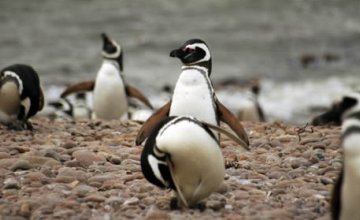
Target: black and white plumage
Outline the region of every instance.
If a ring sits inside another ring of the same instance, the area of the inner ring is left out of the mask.
[[[93,109],[94,117],[107,120],[118,119],[128,119],[128,95],[137,98],[150,108],[153,109],[149,101],[140,91],[133,87],[125,84],[123,74],[122,76],[123,66],[123,50],[119,44],[116,41],[109,37],[104,33],[101,34],[103,42],[103,47],[102,51],[103,61],[95,80],[81,82],[73,85],[67,88],[62,92],[61,97],[64,98],[72,93],[88,91],[93,91]]]
[[[92,112],[88,105],[86,101],[86,94],[84,93],[77,93],[75,97],[75,100],[72,102],[66,98],[60,98],[59,100],[50,102],[47,104],[52,107],[56,109],[55,113],[57,116],[62,117],[68,118],[74,120],[90,119],[92,115]]]
[[[342,123],[342,137],[343,159],[343,168],[335,185],[332,198],[332,219],[337,220],[355,220],[359,219],[360,215],[359,202],[360,204],[360,191],[359,187],[360,183],[360,93],[355,93],[344,96],[343,99],[338,104],[337,108],[340,114]]]
[[[220,120],[228,124],[233,131],[249,145],[248,137],[244,129],[238,120],[216,97],[210,78],[212,67],[212,61],[210,51],[207,45],[203,40],[197,39],[192,39],[185,42],[180,48],[172,50],[170,54],[171,57],[175,57],[180,59],[182,63],[181,73],[176,84],[173,95],[171,100],[153,114],[144,124],[140,130],[136,139],[136,144],[139,145],[146,139],[157,122],[169,116],[191,116],[211,124],[219,125]]]
[[[10,128],[18,130],[28,129],[32,129],[32,124],[27,120],[43,108],[44,102],[44,97],[37,72],[30,66],[22,64],[14,64],[1,70],[0,75],[0,122],[6,125]]]
[[[242,145],[243,144],[241,140],[219,127],[200,121],[192,117],[179,116],[177,117],[169,117],[159,122],[155,127],[146,141],[141,157],[141,166],[143,174],[148,181],[153,184],[164,189],[169,188],[174,190],[177,200],[177,206],[193,208],[197,206],[200,201],[214,192],[223,181],[225,168],[222,153],[217,138],[212,131],[214,129],[218,132],[222,132],[229,136]]]

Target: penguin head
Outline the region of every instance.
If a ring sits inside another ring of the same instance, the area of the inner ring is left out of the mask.
[[[53,107],[58,111],[60,111],[65,113],[69,116],[72,116],[73,108],[73,106],[68,99],[62,98],[57,101],[53,101],[48,103],[50,107],[51,106]]]
[[[189,66],[195,66],[195,65],[207,67],[209,75],[211,74],[212,63],[210,51],[207,45],[203,40],[199,39],[191,39],[187,41],[180,47],[180,48],[172,50],[170,53],[170,57],[176,57],[180,59],[184,65]]]
[[[332,123],[336,125],[340,125],[344,119],[353,114],[356,113],[360,112],[360,104],[359,106],[360,98],[360,92],[356,92],[356,93],[349,94],[344,96],[341,100],[336,102],[332,105],[331,109],[324,113],[314,118],[312,122],[313,125],[321,125],[325,124]]]
[[[102,33],[101,36],[103,40],[103,47],[102,54],[104,58],[115,60],[119,65],[120,70],[123,71],[123,54],[122,50],[120,46],[116,41],[109,37],[104,33]]]

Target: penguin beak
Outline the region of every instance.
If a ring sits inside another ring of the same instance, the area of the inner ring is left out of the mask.
[[[108,44],[112,44],[111,40],[110,39],[105,33],[101,33],[101,36],[103,40],[104,45]]]
[[[181,49],[175,49],[170,52],[170,57],[176,57],[182,59],[185,55],[184,51]]]
[[[109,37],[104,33],[102,33],[101,36],[103,40],[103,51],[108,54],[113,54],[117,52],[117,49],[112,39]]]

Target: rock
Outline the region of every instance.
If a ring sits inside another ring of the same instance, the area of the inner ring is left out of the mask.
[[[130,198],[124,201],[124,205],[134,205],[138,204],[139,200],[139,199],[135,197],[131,197],[133,198]]]
[[[325,177],[321,177],[320,179],[321,183],[323,183],[325,185],[332,184],[333,182],[333,180],[329,178]]]
[[[87,186],[89,185],[85,185],[81,184],[83,185],[79,185],[75,187],[72,191],[72,193],[73,193],[78,196],[80,197],[84,197],[91,193],[95,192],[96,190],[97,192],[97,189],[93,187]]]
[[[64,177],[69,177],[75,180],[75,179],[81,182],[86,182],[89,176],[90,175],[85,172],[80,170],[75,169],[77,168],[67,167],[63,167],[59,169],[58,172],[57,178]]]
[[[168,212],[159,210],[155,208],[154,207],[153,205],[147,212],[145,218],[147,220],[162,220],[171,219],[171,218]]]
[[[55,159],[57,161],[61,161],[61,157],[60,156],[55,150],[51,149],[46,149],[44,153],[44,154],[45,157],[49,157]]]
[[[221,201],[217,200],[210,200],[206,202],[206,206],[211,209],[215,211],[219,211],[221,209],[225,207],[226,203],[226,201],[220,200]]]
[[[19,215],[27,218],[28,217],[29,217],[31,213],[30,204],[27,202],[22,202],[20,205],[19,211]]]
[[[27,170],[31,169],[31,165],[29,161],[27,160],[21,160],[21,159],[17,161],[10,167],[10,170],[14,171],[19,170]]]
[[[14,178],[7,178],[6,180],[5,178],[4,185],[4,189],[20,189],[20,183]]]
[[[72,141],[68,141],[66,142],[62,144],[61,143],[61,147],[66,148],[64,149],[68,149],[76,147],[78,145],[74,142]]]
[[[94,162],[105,161],[106,161],[106,159],[90,151],[86,150],[76,150],[72,155],[76,160],[79,164],[81,166],[86,168],[93,164]]]
[[[117,165],[121,164],[121,159],[119,157],[115,156],[111,156],[110,161],[112,164],[116,164]]]
[[[10,154],[5,152],[0,152],[0,159],[10,158]]]
[[[111,197],[105,200],[105,204],[109,205],[115,208],[116,207],[117,207],[123,204],[124,200],[123,198],[116,196],[111,196]]]
[[[90,202],[104,202],[106,199],[106,197],[96,194],[92,194],[88,196],[85,198],[85,201]]]

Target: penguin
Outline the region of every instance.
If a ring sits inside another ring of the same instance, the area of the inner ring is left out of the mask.
[[[31,66],[23,64],[14,64],[4,68],[0,72],[0,122],[5,125],[10,129],[19,130],[32,130],[33,127],[29,119],[42,109],[44,106],[44,96],[40,81],[38,74]]]
[[[161,188],[173,190],[175,196],[170,202],[170,209],[185,208],[202,208],[201,200],[203,200],[216,190],[223,181],[225,172],[224,160],[220,146],[219,141],[212,131],[214,129],[227,135],[246,149],[248,150],[247,144],[235,136],[219,127],[198,120],[193,117],[183,116],[170,116],[158,122],[153,129],[145,143],[140,159],[142,172],[145,178],[151,183]]]
[[[219,125],[220,121],[227,123],[234,132],[248,144],[249,140],[245,130],[236,117],[221,103],[220,103],[215,94],[210,77],[212,69],[212,60],[209,48],[203,40],[199,39],[190,39],[183,44],[180,48],[172,50],[169,56],[180,59],[182,63],[181,73],[175,86],[171,100],[155,112],[153,114],[143,125],[139,131],[135,141],[136,145],[140,145],[149,135],[151,131],[158,121],[169,116],[192,116],[202,121],[216,125]]]
[[[148,99],[137,89],[124,83],[124,78],[122,74],[123,68],[123,51],[119,44],[104,33],[101,34],[103,42],[103,48],[102,53],[103,61],[95,80],[82,82],[71,86],[65,89],[60,96],[62,99],[68,95],[76,92],[93,91],[93,111],[96,119],[97,118],[108,120],[117,119],[128,119],[127,112],[128,114],[128,103],[127,98],[130,96],[137,98],[151,109],[153,108]]]
[[[332,195],[331,207],[332,219],[335,220],[346,220],[359,219],[360,215],[359,203],[360,201],[360,190],[358,187],[360,183],[360,109],[360,92],[345,95],[342,100],[338,104],[338,108],[342,122],[341,128],[342,136],[343,162],[343,167],[335,184]]]
[[[53,101],[48,103],[48,105],[54,107],[60,113],[56,113],[63,116],[65,113],[65,117],[70,119],[77,120],[90,119],[92,114],[91,110],[88,106],[86,102],[86,94],[84,93],[76,93],[74,103],[70,102],[67,98],[61,98],[57,101]]]
[[[336,100],[331,106],[329,110],[317,116],[312,119],[311,124],[315,126],[326,125],[331,125],[340,126],[342,122],[341,118],[341,114],[343,110],[341,104],[341,100]]]
[[[260,91],[260,86],[258,82],[254,81],[251,86],[251,92],[247,97],[244,103],[238,113],[238,119],[242,121],[262,122],[266,121],[264,112],[259,102],[258,98]]]

